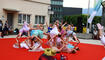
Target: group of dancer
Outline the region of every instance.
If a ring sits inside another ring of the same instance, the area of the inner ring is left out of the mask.
[[[43,51],[44,49],[42,46],[42,44],[48,45],[49,47],[53,49],[57,52],[61,52],[74,53],[78,50],[79,50],[78,44],[80,43],[79,39],[76,37],[76,33],[71,30],[71,25],[67,24],[68,23],[60,24],[61,23],[57,20],[53,25],[51,24],[48,26],[46,23],[48,30],[48,32],[47,33],[43,32],[44,27],[43,26],[42,24],[38,25],[37,26],[36,28],[32,28],[31,25],[26,22],[25,21],[23,27],[19,30],[19,34],[17,35],[16,40],[17,42],[12,46],[15,48],[25,48],[29,50],[30,51]],[[28,36],[27,37],[24,41],[20,42],[20,38],[24,35]],[[76,45],[75,43],[74,45],[69,43],[70,41],[69,37],[70,38],[74,38],[72,40],[76,41]],[[44,35],[48,36],[47,37],[47,41],[48,39],[47,43],[44,43],[43,40],[42,41]],[[64,30],[64,26],[67,25],[67,26]]]
[[[17,41],[13,46],[15,48],[25,48],[29,50],[30,51],[43,51],[44,49],[42,46],[42,44],[48,45],[49,47],[53,49],[57,52],[61,52],[74,53],[79,50],[78,44],[80,43],[79,39],[76,37],[76,33],[71,30],[71,25],[67,24],[66,22],[63,24],[64,23],[60,24],[61,23],[57,20],[53,25],[51,24],[48,26],[46,23],[48,30],[48,32],[47,33],[43,32],[44,26],[43,28],[43,24],[37,25],[37,26],[36,28],[32,28],[31,25],[26,22],[24,22],[24,24],[22,28],[20,29],[19,33],[16,38],[16,42]],[[102,33],[102,31],[103,27],[98,23],[97,25],[99,30],[99,35],[101,40],[104,45],[105,48],[105,37]],[[20,38],[24,35],[28,36],[27,37],[23,42],[20,42]],[[44,43],[43,40],[42,41],[44,35],[48,36],[47,37],[47,41],[48,39],[47,43]],[[76,42],[76,44],[72,44],[68,43],[71,41],[69,38],[72,38],[72,41],[77,41]],[[66,28],[64,28],[65,26],[66,24]]]

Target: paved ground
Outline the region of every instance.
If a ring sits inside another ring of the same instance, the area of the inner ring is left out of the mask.
[[[87,39],[79,39],[81,43],[86,43],[91,44],[102,45],[100,40]],[[4,36],[4,38],[16,38],[16,35],[7,35],[9,36]]]
[[[80,39],[80,42],[83,43],[94,44],[98,45],[102,45],[101,41],[99,40],[87,39]]]

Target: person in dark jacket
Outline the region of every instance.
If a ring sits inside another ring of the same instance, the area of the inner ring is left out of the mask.
[[[4,30],[4,34],[8,35],[8,21],[6,21],[4,27],[3,32]]]
[[[1,20],[0,21],[0,36],[3,37],[2,31],[3,32],[2,30],[3,24]]]

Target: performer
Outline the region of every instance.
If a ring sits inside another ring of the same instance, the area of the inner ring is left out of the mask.
[[[31,36],[28,38],[31,40],[31,44],[29,52],[30,51],[43,51],[44,49],[43,50],[42,45],[43,41],[40,39],[39,35],[41,34],[37,31],[39,30],[32,30],[31,32]],[[41,38],[42,38],[42,37],[41,36]]]
[[[67,53],[76,53],[75,46],[71,45],[69,42],[62,40],[61,35],[58,35],[58,37],[56,38],[56,46],[59,50],[57,50],[62,52],[67,52]],[[60,49],[59,48],[60,48]]]
[[[43,51],[45,51],[39,58],[39,60],[68,60],[68,57],[62,54],[51,48],[47,48]]]
[[[23,36],[24,35],[29,36],[29,32],[30,28],[28,23],[25,21],[24,22],[23,26],[19,31],[19,33],[16,38],[17,43],[16,43],[20,48],[20,45],[19,38]]]
[[[105,49],[105,37],[102,31],[103,27],[104,26],[100,26],[102,25],[98,23],[97,25],[98,29],[99,37],[101,41],[101,42],[104,46]]]
[[[42,45],[43,41],[41,40],[43,37],[43,26],[40,25],[39,27],[41,28],[37,30],[32,30],[31,33],[30,37],[28,38],[31,39],[31,46],[32,46],[30,50],[28,51],[40,51],[44,50],[41,45]]]
[[[21,42],[20,43],[20,48],[30,49],[29,48],[30,44],[29,41],[30,40],[25,40]],[[18,44],[16,43],[12,46],[15,48],[19,48]]]
[[[58,27],[59,23],[58,25],[58,21],[56,22],[55,22],[52,29],[49,34],[45,34],[48,36],[49,36],[47,44],[52,44],[49,46],[54,45],[55,45],[55,39],[58,34],[59,34]]]
[[[56,55],[56,51],[50,48],[47,48],[43,51],[45,51],[39,58],[39,60],[55,60],[57,59],[53,57]],[[60,58],[60,57],[59,56],[59,58]]]
[[[49,27],[46,21],[46,25],[48,29],[48,32],[49,34],[52,29],[52,26],[54,25],[50,24]]]
[[[68,25],[66,35],[66,41],[65,41],[67,44],[67,48],[70,48],[76,50],[74,51],[79,50],[79,47],[77,47],[80,42],[78,38],[76,37],[76,33],[71,30],[71,25]],[[74,41],[78,42],[74,45],[70,44],[69,41],[69,37],[71,37]]]

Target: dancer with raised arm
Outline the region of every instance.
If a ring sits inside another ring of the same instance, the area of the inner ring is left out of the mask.
[[[98,29],[99,37],[101,41],[104,46],[105,49],[105,37],[102,31],[103,30],[103,26],[100,26],[102,25],[98,23],[97,25]]]
[[[17,43],[13,46],[16,48],[19,48],[20,47],[20,43],[19,38],[20,38],[24,35],[29,36],[30,35],[29,32],[30,28],[28,23],[25,21],[24,22],[23,26],[19,31],[19,33],[16,38]]]

